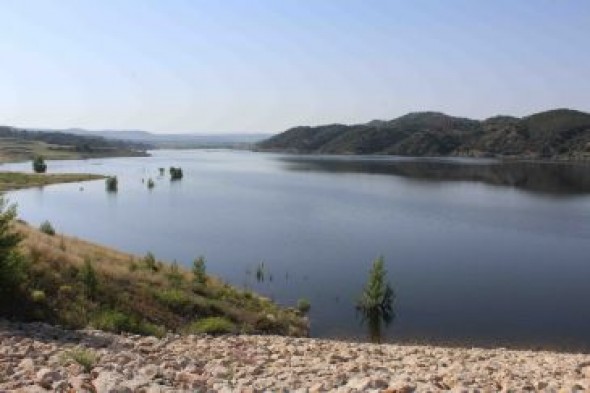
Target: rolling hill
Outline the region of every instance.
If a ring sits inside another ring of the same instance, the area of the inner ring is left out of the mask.
[[[506,116],[496,116],[483,121],[451,116],[437,112],[421,112],[411,113],[389,121],[375,120],[364,124],[350,125],[336,124],[313,127],[295,127],[256,144],[256,150],[310,154],[376,154],[414,156],[448,156],[503,157],[542,159],[590,159],[590,114],[568,109],[556,109],[521,118]]]
[[[29,160],[39,155],[49,159],[75,159],[97,157],[136,156],[147,156],[146,150],[154,146],[147,143],[105,139],[101,137],[86,135],[79,135],[55,131],[47,132],[28,130],[5,126],[0,126],[0,162]]]

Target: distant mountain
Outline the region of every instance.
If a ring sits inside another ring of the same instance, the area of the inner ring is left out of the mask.
[[[256,150],[314,154],[382,154],[412,156],[455,156],[500,157],[579,159],[590,159],[590,114],[568,109],[556,109],[521,118],[506,116],[496,116],[482,121],[452,116],[437,112],[421,112],[411,113],[389,121],[375,120],[365,124],[350,125],[336,124],[313,127],[295,127],[256,144]]]
[[[42,131],[62,132],[72,134],[86,136],[94,136],[114,140],[137,142],[149,144],[156,148],[181,148],[220,147],[248,147],[271,136],[270,134],[199,134],[192,133],[182,134],[159,134],[138,130],[88,130],[76,128],[61,130],[38,130]]]

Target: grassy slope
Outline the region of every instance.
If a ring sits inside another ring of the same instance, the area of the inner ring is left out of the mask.
[[[87,174],[34,174],[14,172],[0,172],[0,192],[18,189],[41,186],[60,183],[76,182],[101,179],[106,177],[101,175]]]
[[[75,238],[61,235],[50,236],[23,223],[17,223],[17,229],[26,236],[20,246],[29,261],[27,278],[24,288],[24,298],[11,313],[22,319],[35,319],[77,328],[89,325],[106,330],[125,330],[145,334],[160,334],[166,330],[186,332],[196,325],[201,329],[210,321],[213,327],[223,325],[224,330],[249,333],[270,333],[299,336],[306,334],[306,324],[297,312],[279,307],[267,299],[246,291],[241,291],[210,276],[205,284],[194,283],[191,271],[157,261],[157,272],[149,268],[141,258]],[[90,290],[84,278],[84,261],[90,261],[96,273],[97,281],[96,289]]]

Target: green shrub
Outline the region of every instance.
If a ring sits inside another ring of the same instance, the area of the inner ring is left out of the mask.
[[[179,269],[178,265],[176,261],[174,261],[170,266],[169,271],[166,275],[166,276],[172,287],[176,288],[180,287],[183,281],[183,276]]]
[[[147,187],[150,189],[154,188],[155,184],[155,183],[150,177],[147,182]]]
[[[27,275],[28,264],[26,259],[18,252],[17,247],[23,236],[13,229],[12,225],[17,213],[15,205],[7,206],[5,199],[0,194],[0,305],[16,306],[14,300],[19,298],[18,292]]]
[[[181,290],[177,289],[166,289],[164,290],[159,290],[154,292],[154,296],[159,302],[175,312],[189,312],[192,307],[194,302],[191,296],[187,293]]]
[[[298,300],[297,304],[297,308],[300,312],[304,314],[308,313],[311,307],[311,306],[310,302],[306,299],[304,298],[302,298]]]
[[[223,334],[232,333],[236,331],[236,325],[232,322],[226,318],[222,317],[208,317],[196,321],[192,323],[188,326],[187,331],[190,334],[197,334],[201,333],[214,334]]]
[[[106,190],[109,192],[114,192],[118,191],[118,180],[116,176],[112,176],[110,177],[109,177],[105,180]]]
[[[206,272],[206,266],[205,257],[201,256],[199,257],[193,261],[193,272],[194,282],[198,284],[205,284],[207,279]]]
[[[384,262],[383,257],[378,257],[373,263],[367,282],[356,307],[366,315],[379,314],[386,318],[393,314],[393,302],[395,298],[395,294],[389,283],[385,282],[387,273],[384,267]]]
[[[43,222],[42,222],[39,228],[41,232],[51,236],[55,235],[55,230],[51,223],[47,220]]]
[[[64,352],[61,357],[61,361],[64,365],[72,361],[80,365],[83,369],[85,373],[88,373],[94,368],[98,361],[98,355],[93,351],[88,349],[82,348],[77,348]]]
[[[40,290],[33,290],[31,293],[31,300],[36,303],[41,303],[45,302],[46,299],[46,295],[44,291]]]
[[[32,164],[34,172],[39,173],[44,173],[46,172],[47,166],[42,156],[36,156],[34,159]]]
[[[133,330],[134,323],[130,317],[118,311],[109,309],[104,309],[99,312],[91,318],[90,324],[96,329],[118,333],[125,331],[129,332]]]
[[[157,265],[155,257],[153,253],[150,252],[149,251],[143,259],[143,261],[145,268],[154,272],[157,272],[159,269]]]
[[[86,258],[82,267],[79,272],[80,279],[84,286],[87,297],[91,299],[95,297],[99,286],[97,275],[95,270],[91,263],[90,259]]]

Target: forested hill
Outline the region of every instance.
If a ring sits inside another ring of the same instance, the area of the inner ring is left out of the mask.
[[[147,155],[146,150],[153,147],[149,144],[117,140],[112,140],[100,137],[90,136],[84,136],[60,132],[33,131],[0,125],[0,161],[15,161],[32,159],[35,155],[41,155],[49,159],[70,159],[96,157],[127,156],[142,156]]]
[[[380,154],[414,156],[455,156],[578,159],[590,159],[590,114],[568,109],[556,109],[521,118],[506,116],[497,116],[482,121],[451,116],[437,112],[421,112],[411,113],[389,121],[375,120],[365,124],[349,125],[336,124],[313,127],[294,127],[257,144],[257,150],[315,154]]]

